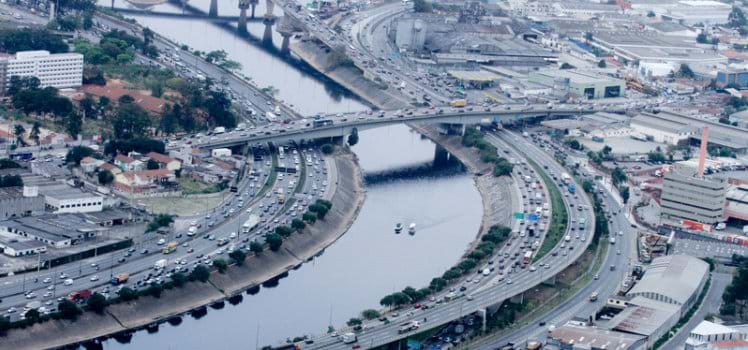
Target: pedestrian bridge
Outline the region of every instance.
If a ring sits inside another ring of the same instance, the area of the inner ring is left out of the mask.
[[[506,123],[515,121],[519,119],[537,117],[547,117],[574,116],[602,111],[617,113],[622,113],[623,109],[607,107],[584,108],[580,105],[571,105],[567,107],[555,108],[544,105],[515,106],[507,105],[504,109],[472,111],[466,109],[452,110],[441,113],[424,109],[415,111],[412,115],[399,114],[392,112],[385,112],[383,116],[377,113],[370,115],[364,113],[344,115],[330,118],[333,124],[313,127],[311,118],[285,126],[274,123],[256,129],[241,131],[237,131],[210,137],[204,137],[192,145],[202,149],[209,149],[250,145],[257,145],[271,142],[278,144],[309,141],[317,139],[340,137],[348,135],[355,129],[358,131],[397,124],[408,123],[455,124],[461,125],[487,123]]]

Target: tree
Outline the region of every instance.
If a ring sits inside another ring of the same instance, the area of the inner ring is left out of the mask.
[[[108,170],[103,169],[105,170],[100,170],[97,175],[97,178],[100,185],[104,185],[104,186],[108,185],[112,183],[114,179],[114,175]]]
[[[679,69],[677,73],[676,74],[677,77],[686,78],[694,78],[695,74],[687,64],[681,64]]]
[[[145,131],[150,125],[150,118],[147,112],[141,107],[132,103],[123,103],[120,100],[120,106],[114,119],[112,124],[114,131],[115,137],[119,139],[130,139],[145,136]],[[127,96],[126,94],[121,97]]]
[[[160,298],[161,295],[163,291],[163,287],[158,283],[152,283],[147,289],[143,291],[143,295],[149,295],[156,298]]]
[[[444,279],[440,277],[436,277],[431,280],[429,287],[433,290],[439,291],[446,287],[447,283],[448,282]]]
[[[309,207],[309,211],[313,212],[316,214],[317,218],[323,220],[329,210],[326,206],[316,203],[310,206]]]
[[[606,68],[607,65],[605,60],[603,59],[599,61],[597,65],[600,68]]]
[[[653,18],[651,17],[656,17],[656,16],[655,12],[651,11],[648,11],[647,16],[648,17]]]
[[[105,297],[101,294],[97,293],[93,293],[87,300],[86,302],[88,309],[93,311],[98,314],[102,314],[107,305],[107,301]]]
[[[275,233],[283,237],[288,237],[293,233],[293,229],[287,226],[279,226],[275,228]]]
[[[21,176],[19,175],[8,175],[6,176],[0,176],[0,188],[13,187],[19,187],[23,186],[23,180]]]
[[[748,23],[744,14],[742,10],[738,6],[734,6],[728,16],[728,26],[732,28],[736,28],[744,26]]]
[[[348,138],[348,144],[351,146],[353,146],[357,144],[359,140],[359,136],[358,133],[357,128],[353,128]]]
[[[14,134],[17,140],[17,144],[25,145],[25,141],[23,140],[23,136],[26,131],[26,129],[20,124],[15,124],[14,127]]]
[[[252,241],[249,246],[251,252],[255,254],[259,254],[263,252],[264,248],[262,244],[258,242],[254,241]]]
[[[229,257],[236,265],[241,266],[245,263],[246,255],[242,250],[238,249],[237,249],[229,253]]]
[[[278,251],[280,248],[283,242],[282,241],[282,237],[275,233],[271,233],[273,234],[268,234],[265,238],[265,239],[269,246],[272,251]]]
[[[82,119],[79,114],[74,112],[70,112],[64,117],[63,121],[66,132],[71,136],[75,138],[79,135],[82,130]]]
[[[617,185],[621,183],[625,183],[627,180],[627,176],[625,172],[622,168],[618,167],[617,167],[615,168],[614,168],[611,175],[613,184],[617,186]]]
[[[504,158],[499,158],[499,159],[496,163],[494,169],[494,176],[507,176],[511,174],[513,170],[513,165],[509,161]]]
[[[56,35],[45,29],[30,29],[6,29],[0,30],[0,51],[4,52],[13,53],[21,51],[45,50],[54,53],[63,53],[68,52],[69,48],[68,44],[63,41],[61,37]]]
[[[146,166],[148,170],[155,170],[160,168],[159,162],[154,159],[148,159]]]
[[[594,186],[592,182],[587,180],[584,180],[582,183],[583,190],[588,193],[593,193],[594,189]]]
[[[78,306],[73,302],[69,300],[64,300],[59,303],[57,308],[61,318],[71,320],[77,318],[82,312]]]
[[[372,309],[367,309],[363,311],[362,311],[361,315],[364,319],[369,320],[378,319],[376,318],[380,317],[380,313],[376,310]]]
[[[134,300],[138,298],[138,296],[137,292],[128,287],[123,287],[118,293],[119,297],[124,301],[129,301]]]
[[[331,144],[325,144],[321,146],[321,151],[325,154],[332,154],[334,151],[334,146]]]
[[[648,153],[648,160],[651,162],[664,162],[667,160],[666,159],[665,155],[661,152],[655,151],[653,151]]]
[[[32,126],[32,128],[29,135],[29,138],[34,141],[36,145],[40,145],[40,130],[41,124],[37,121],[35,121]]]
[[[429,2],[425,0],[414,0],[414,11],[417,12],[424,13],[428,13],[432,12],[433,8],[432,4]]]
[[[566,144],[571,148],[575,150],[582,150],[583,148],[583,147],[579,141],[575,139],[573,139],[566,142]]]
[[[176,272],[171,274],[171,279],[172,282],[175,287],[181,287],[188,281],[188,277],[184,274],[179,272]]]
[[[620,189],[620,193],[623,201],[625,205],[627,203],[630,197],[630,191],[628,186],[622,186]]]
[[[210,276],[210,271],[205,265],[201,264],[197,265],[192,271],[189,276],[189,280],[195,281],[206,282],[207,282]]]
[[[301,219],[293,219],[291,223],[291,227],[297,231],[297,232],[301,232],[305,227],[306,226],[305,222]]]
[[[568,63],[565,62],[561,64],[560,69],[571,69],[575,68],[574,66]]]
[[[706,33],[702,31],[697,35],[696,40],[697,43],[706,44],[709,42],[708,37]]]
[[[362,320],[358,318],[351,318],[345,323],[350,327],[354,327],[352,326],[360,325],[362,324]]]
[[[26,323],[30,325],[31,325],[40,321],[41,315],[38,309],[30,309],[24,314]]]
[[[84,146],[75,146],[69,150],[66,156],[66,163],[73,163],[77,166],[80,165],[81,160],[86,157],[92,156],[95,152],[94,150],[88,147]]]
[[[313,224],[315,221],[316,223],[317,215],[313,212],[307,211],[302,215],[302,219],[307,222],[311,224]]]

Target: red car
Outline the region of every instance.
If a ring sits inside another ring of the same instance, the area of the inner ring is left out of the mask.
[[[414,306],[414,308],[419,309],[422,307],[422,304],[418,303],[417,302]]]
[[[352,349],[359,349],[361,347],[360,344],[357,343],[352,345]]]

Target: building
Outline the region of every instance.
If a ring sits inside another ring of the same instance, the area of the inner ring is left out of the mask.
[[[114,160],[114,164],[118,167],[123,171],[140,171],[145,169],[145,163],[139,160],[134,159],[128,156],[122,154],[118,154]]]
[[[115,179],[113,184],[114,188],[124,192],[139,193],[169,188],[173,189],[177,186],[176,177],[172,171],[164,168],[165,169],[146,170],[135,172],[124,172],[115,176]]]
[[[570,323],[556,328],[548,334],[546,348],[568,350],[642,350],[646,349],[646,337],[637,335],[600,328],[577,325]]]
[[[714,224],[724,220],[724,214],[728,183],[722,179],[710,177],[695,177],[693,169],[677,165],[664,173],[664,177],[661,198],[661,217],[675,221],[690,220],[706,224]]]
[[[0,221],[0,234],[11,237],[15,237],[19,240],[26,239],[30,239],[42,242],[47,245],[56,248],[63,248],[78,244],[85,240],[91,239],[108,231],[110,229],[89,223],[84,218],[78,214],[65,214],[61,215],[49,214],[39,216],[19,218],[4,221]]]
[[[148,152],[145,156],[158,162],[160,168],[167,169],[171,171],[176,171],[181,169],[181,163],[180,161],[163,154],[155,152]]]
[[[95,172],[98,167],[105,163],[103,160],[96,159],[92,157],[85,157],[81,160],[80,165],[81,169],[86,173],[91,173]]]
[[[423,50],[426,38],[426,24],[422,19],[412,18],[408,18],[397,21],[395,36],[395,43],[399,50],[402,51],[419,52]]]
[[[741,88],[745,88],[748,87],[748,69],[742,68],[726,67],[728,68],[721,69],[717,72],[716,81],[718,85],[723,87],[729,85],[735,85]]]
[[[40,192],[44,197],[47,210],[55,214],[70,213],[75,213],[98,212],[102,211],[104,206],[103,204],[104,200],[102,196],[77,189],[64,184],[45,186],[39,188]]]
[[[621,97],[625,95],[625,82],[619,79],[597,74],[568,69],[562,70],[544,70],[534,71],[530,73],[528,79],[530,82],[553,87],[557,93],[572,93],[590,99]]]
[[[38,195],[35,187],[8,187],[4,188],[0,188],[0,220],[18,217],[36,215],[44,213],[45,205],[44,198]]]
[[[4,254],[11,257],[18,257],[39,254],[46,252],[47,248],[45,244],[36,240],[20,240],[14,239],[8,240],[0,239],[0,250]]]
[[[646,337],[647,348],[651,348],[655,342],[668,332],[672,327],[676,325],[680,317],[678,306],[664,302],[651,299],[644,297],[639,296],[629,299],[626,303],[626,307],[608,322],[608,327],[612,330],[625,333],[638,335]]]
[[[679,308],[679,318],[685,314],[694,304],[708,277],[709,271],[709,265],[701,259],[684,255],[669,255],[654,259],[639,282],[627,293],[628,297],[640,296],[653,300],[675,305]]]
[[[82,86],[83,68],[83,55],[78,53],[70,53],[52,54],[47,51],[25,51],[23,52],[18,52],[15,56],[0,58],[0,86],[3,92],[7,89],[10,81],[13,76],[24,77],[35,77],[39,79],[41,87],[69,88]]]
[[[748,342],[745,341],[746,335],[738,330],[724,325],[718,324],[705,320],[700,323],[690,332],[685,344],[685,350],[702,350],[723,349],[725,344],[720,342],[729,341],[733,341],[740,340],[740,343],[730,345],[739,345],[744,348],[748,348]],[[735,346],[731,346],[733,349]]]
[[[690,137],[698,134],[698,128],[687,123],[671,120],[663,117],[662,113],[657,114],[644,112],[631,119],[630,126],[634,132],[644,135],[649,139],[656,142],[672,145],[677,145],[681,143],[687,142]]]

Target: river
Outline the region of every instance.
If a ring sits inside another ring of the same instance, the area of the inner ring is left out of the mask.
[[[254,348],[255,342],[260,346],[279,343],[287,337],[325,332],[328,324],[341,325],[365,308],[377,308],[382,296],[407,286],[420,287],[427,285],[432,277],[440,275],[458,260],[478,231],[482,215],[481,199],[472,179],[459,162],[436,150],[436,145],[403,125],[399,125],[360,132],[360,143],[352,148],[357,155],[365,175],[366,199],[357,219],[348,232],[320,256],[292,272],[275,286],[262,288],[258,295],[244,295],[243,303],[233,306],[229,304],[222,310],[209,309],[208,314],[198,320],[187,316],[179,326],[162,325],[157,333],[136,332],[127,345],[108,339],[103,345],[106,349],[157,349]],[[340,111],[365,108],[359,101],[336,92],[306,73],[210,24],[193,21],[146,18],[138,19],[161,34],[184,41],[202,50],[225,49],[231,58],[242,57],[245,73],[259,82],[260,86],[271,85],[277,87],[282,98],[294,104],[304,113]],[[419,226],[415,235],[393,233],[393,227],[398,221],[407,226],[412,221]],[[246,63],[252,60],[263,61],[262,69]],[[207,0],[193,1],[192,4],[208,4]]]

